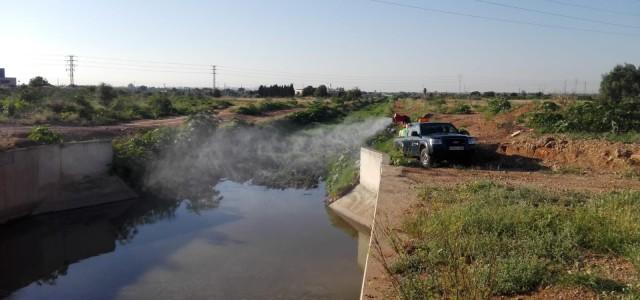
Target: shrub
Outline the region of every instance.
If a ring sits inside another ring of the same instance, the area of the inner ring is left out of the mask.
[[[10,102],[7,106],[7,112],[9,116],[15,116],[16,112],[16,105],[12,102]]]
[[[111,104],[111,103],[117,96],[116,90],[111,86],[104,83],[102,83],[98,86],[97,91],[97,97],[100,102],[105,106],[107,106]]]
[[[235,111],[240,114],[251,115],[261,115],[266,112],[287,109],[292,107],[292,104],[284,102],[265,101],[255,104],[252,103],[246,106],[240,107]]]
[[[172,114],[174,110],[172,103],[166,96],[155,96],[150,98],[149,103],[150,108],[152,113],[155,118],[166,116],[168,116]]]
[[[63,138],[61,134],[55,132],[50,130],[47,126],[34,126],[30,131],[28,135],[28,139],[39,143],[46,144],[55,144],[63,142]]]
[[[330,199],[334,200],[342,196],[351,190],[358,183],[359,173],[358,165],[356,161],[344,155],[341,155],[331,163],[328,166],[326,182],[327,193]]]
[[[330,121],[342,116],[342,113],[333,107],[316,102],[315,102],[306,109],[306,110],[294,113],[287,118],[291,121],[296,124],[302,125],[320,122]]]
[[[457,114],[470,114],[472,113],[472,109],[470,105],[460,102],[456,102],[456,103],[454,106],[450,111],[450,113]]]
[[[487,106],[487,111],[493,114],[497,114],[508,111],[511,109],[511,104],[509,100],[501,98],[496,98],[488,101]]]
[[[130,136],[116,138],[113,142],[114,156],[112,170],[117,174],[135,184],[140,184],[144,178],[144,174],[148,163],[157,157],[161,151],[173,143],[177,133],[176,129],[163,127],[143,133]]]
[[[86,120],[90,120],[92,119],[95,112],[93,105],[87,100],[84,97],[80,96],[76,98],[75,97],[75,101],[78,106],[79,106],[78,113],[80,117]]]

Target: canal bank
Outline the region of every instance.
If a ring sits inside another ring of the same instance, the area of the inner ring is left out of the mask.
[[[0,224],[22,217],[97,205],[133,198],[137,196],[120,178],[109,173],[114,151],[110,140],[99,140],[22,148],[0,152]]]

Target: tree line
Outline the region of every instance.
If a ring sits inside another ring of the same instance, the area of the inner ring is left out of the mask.
[[[258,95],[261,97],[295,97],[295,90],[293,84],[289,85],[274,85],[268,86],[260,85],[258,89]]]

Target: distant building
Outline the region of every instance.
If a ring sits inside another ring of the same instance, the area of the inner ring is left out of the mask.
[[[16,87],[17,83],[17,82],[16,78],[5,77],[5,72],[4,68],[0,68],[0,88],[11,88]]]

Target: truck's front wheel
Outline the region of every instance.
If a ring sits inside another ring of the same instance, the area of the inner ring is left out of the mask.
[[[429,152],[427,148],[423,148],[420,153],[420,161],[422,166],[426,168],[428,168],[432,167],[433,163],[433,159],[429,154]]]

